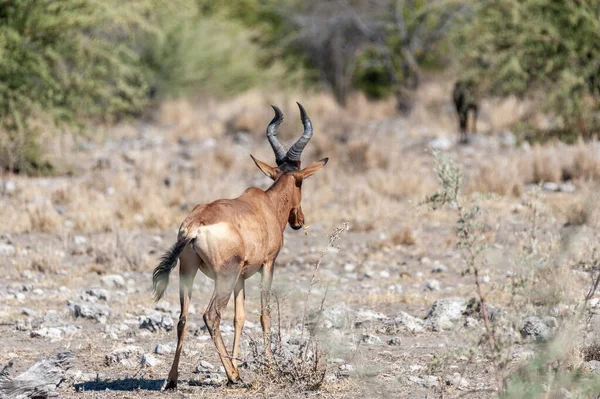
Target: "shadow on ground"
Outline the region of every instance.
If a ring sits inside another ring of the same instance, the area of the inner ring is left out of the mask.
[[[130,378],[128,379],[109,380],[97,381],[91,381],[75,384],[75,388],[76,392],[113,390],[116,391],[132,391],[140,389],[143,390],[160,391],[164,383],[164,379],[157,380],[141,379]]]

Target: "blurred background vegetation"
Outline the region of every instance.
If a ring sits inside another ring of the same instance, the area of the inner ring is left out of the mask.
[[[398,113],[409,113],[424,75],[450,70],[458,78],[476,80],[482,95],[536,97],[558,122],[552,130],[577,136],[591,136],[598,132],[598,98],[600,91],[600,0],[498,0],[493,2],[464,0],[234,0],[227,2],[200,0],[103,0],[13,0],[0,0],[0,169],[35,174],[51,172],[52,165],[42,162],[37,134],[39,126],[53,125],[57,129],[83,129],[93,123],[113,123],[122,119],[142,116],[163,100],[177,97],[228,96],[256,87],[267,90],[295,87],[330,91],[342,106],[352,91],[362,91],[371,98],[395,97]],[[535,130],[534,135],[549,134]]]

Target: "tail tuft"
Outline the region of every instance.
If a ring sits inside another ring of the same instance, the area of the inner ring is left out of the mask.
[[[153,276],[153,294],[155,302],[159,301],[163,296],[167,288],[169,281],[169,276],[172,270],[176,267],[178,258],[180,254],[191,239],[186,237],[180,237],[170,250],[167,251],[163,256],[159,265],[154,269]]]

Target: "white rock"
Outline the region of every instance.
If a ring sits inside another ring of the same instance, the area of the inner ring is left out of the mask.
[[[426,281],[426,288],[431,291],[437,291],[441,290],[441,283],[437,280],[433,279]]]
[[[153,367],[161,363],[160,360],[149,354],[143,354],[140,362],[143,367]]]
[[[447,266],[446,266],[443,264],[435,264],[432,269],[431,272],[434,273],[440,273],[447,272],[448,270]]]
[[[127,285],[126,284],[124,277],[120,275],[112,274],[113,275],[108,275],[101,277],[101,282],[106,285],[110,287],[119,288],[123,288]]]
[[[390,273],[386,270],[383,270],[382,272],[381,270],[379,274],[380,278],[384,279],[388,279],[390,277]]]
[[[14,246],[10,245],[11,244],[0,243],[0,255],[5,256],[10,256],[14,254],[15,253],[15,249]]]
[[[559,190],[559,186],[557,183],[551,182],[547,182],[543,184],[542,188],[546,191],[555,192]]]
[[[420,319],[414,317],[405,312],[400,311],[392,320],[386,321],[384,329],[389,334],[395,334],[399,330],[404,330],[415,333],[423,331],[424,327],[424,321]]]
[[[195,373],[201,373],[210,372],[214,371],[215,367],[214,365],[207,361],[203,360],[202,359],[196,367]]]
[[[377,336],[372,334],[363,334],[360,341],[368,345],[375,345],[382,344],[382,343],[381,339]]]
[[[569,182],[565,182],[567,183],[560,184],[559,189],[561,192],[572,193],[576,191],[577,189],[575,185]]]
[[[429,142],[429,148],[433,149],[442,150],[447,150],[451,148],[453,144],[453,143],[448,137],[444,136],[440,136]]]
[[[438,331],[452,328],[455,321],[459,320],[463,317],[463,313],[466,311],[467,305],[466,301],[460,298],[447,298],[435,301],[430,309],[426,318],[426,322],[433,330]]]
[[[85,245],[83,244],[87,243],[87,239],[85,236],[81,235],[75,235],[73,238],[74,244],[78,246]]]
[[[16,189],[16,184],[14,181],[10,180],[9,180],[4,183],[4,189],[7,193],[11,193],[15,191]]]

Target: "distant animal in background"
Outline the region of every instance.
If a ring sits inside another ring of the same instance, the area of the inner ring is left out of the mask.
[[[455,84],[453,92],[453,99],[459,120],[459,144],[468,144],[468,133],[476,133],[476,125],[478,114],[478,109],[479,97],[476,83],[472,80],[458,80]]]

